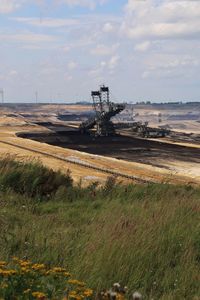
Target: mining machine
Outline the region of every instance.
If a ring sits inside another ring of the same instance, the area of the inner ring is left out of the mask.
[[[117,104],[110,101],[110,94],[109,87],[102,85],[98,91],[92,91],[91,94],[93,102],[93,107],[95,114],[94,116],[90,118],[86,121],[82,122],[80,126],[80,131],[83,133],[90,133],[92,129],[96,136],[110,136],[115,135],[115,129],[113,124],[111,120],[111,118],[115,116],[125,109],[125,104]]]

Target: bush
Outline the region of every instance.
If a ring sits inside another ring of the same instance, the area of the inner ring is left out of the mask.
[[[29,163],[21,162],[14,161],[12,157],[7,157],[0,161],[0,182],[1,190],[5,190],[10,189],[16,192],[21,194],[25,194],[30,197],[36,197],[34,196],[43,197],[49,197],[55,194],[60,187],[67,188],[72,187],[73,181],[68,170],[67,174],[60,173],[60,171],[56,172],[43,166],[40,162],[33,162]]]

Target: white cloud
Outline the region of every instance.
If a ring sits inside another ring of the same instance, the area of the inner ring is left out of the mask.
[[[64,75],[64,79],[68,81],[70,81],[74,78],[69,74],[67,73],[65,74]]]
[[[19,8],[24,1],[16,0],[0,0],[0,14],[7,14],[12,12]]]
[[[195,58],[189,55],[185,55],[179,54],[180,55],[172,54],[158,54],[152,56],[148,59],[145,61],[146,69],[142,74],[142,78],[156,77],[159,78],[166,77],[183,76],[187,75],[187,73],[191,70],[196,67],[199,67],[200,63],[200,59]]]
[[[0,14],[8,14],[13,12],[21,7],[26,4],[30,4],[31,3],[39,5],[39,6],[48,7],[50,4],[48,0],[0,0]],[[81,6],[86,7],[90,9],[94,9],[97,5],[103,5],[109,0],[53,0],[52,3],[52,4],[57,5],[65,4],[69,6]]]
[[[174,23],[159,23],[153,24],[139,25],[135,27],[132,27],[127,30],[127,33],[128,37],[133,38],[141,38],[162,39],[199,39],[200,35],[200,21],[195,21],[197,22],[185,23],[186,22],[176,24]]]
[[[121,30],[123,34],[130,38],[134,38],[141,39],[139,38],[152,39],[194,39],[194,38],[198,39],[200,35],[200,1],[192,0],[188,1],[176,0],[163,0],[159,2],[151,0],[145,1],[141,1],[129,0],[126,6],[126,16],[122,25]]]
[[[58,0],[60,1],[54,0],[55,3],[60,3],[58,4],[62,3],[65,4],[69,6],[80,6],[87,7],[91,9],[94,9],[98,4],[102,5],[106,3],[108,1],[106,0]]]
[[[150,42],[149,41],[146,41],[142,42],[138,44],[135,45],[134,49],[138,51],[142,51],[143,52],[149,49],[150,45]]]
[[[70,46],[65,46],[62,48],[63,52],[69,52],[71,48]]]
[[[111,55],[116,51],[119,46],[119,44],[116,44],[111,46],[107,45],[97,45],[93,50],[92,48],[91,53],[92,55],[103,56],[107,56]]]
[[[64,19],[46,18],[12,18],[12,20],[34,26],[43,27],[54,28],[65,27],[69,27],[80,24],[78,23],[80,22],[76,19]]]
[[[106,67],[107,63],[104,61],[103,60],[100,64],[100,65],[102,68]]]
[[[115,29],[114,25],[109,22],[108,22],[104,24],[103,28],[103,32],[108,33],[110,33],[114,31]]]
[[[166,69],[174,69],[180,67],[194,67],[199,65],[200,61],[197,59],[189,55],[181,55],[179,54],[178,56],[174,54],[158,54],[160,55],[156,55],[156,57],[153,57],[153,61],[147,61],[148,68],[149,70]]]
[[[108,63],[108,66],[110,70],[114,70],[118,65],[120,60],[120,56],[118,55],[114,55],[114,57],[113,55]]]
[[[141,77],[149,80],[153,79],[165,78],[170,79],[179,78],[183,77],[183,83],[186,74],[191,73],[194,77],[198,73],[200,58],[198,50],[200,33],[200,1],[192,0],[188,1],[182,0],[143,0],[128,0],[125,10],[124,18],[121,25],[121,29],[120,33],[123,38],[128,38],[130,42],[134,44],[133,49],[138,52],[131,54],[131,59],[138,68]]]
[[[94,76],[98,77],[99,78],[106,78],[104,77],[108,75],[106,74],[113,74],[116,69],[117,68],[120,61],[120,56],[116,54],[117,55],[114,55],[108,60],[101,61],[98,66],[93,69],[90,70],[88,74],[93,77]]]
[[[55,50],[57,49],[57,45],[53,45],[53,43],[49,44],[51,43],[43,43],[37,42],[31,43],[23,42],[23,44],[21,46],[22,49],[30,50],[31,51],[35,51],[35,50],[39,52],[40,50],[44,50],[46,51],[52,49],[50,50]]]
[[[17,75],[19,73],[15,70],[12,70],[8,73],[10,74],[8,75],[13,77]]]
[[[12,79],[18,75],[18,72],[14,69],[10,69],[12,70],[8,70],[6,71],[1,73],[0,75],[0,79],[5,81],[14,80]]]
[[[69,67],[67,68],[71,71],[76,69],[78,65],[75,61],[70,61],[67,66]]]
[[[9,75],[8,86],[15,83],[16,87],[9,90],[12,96],[14,90],[26,100],[32,91],[32,87],[43,84],[44,98],[48,98],[49,88],[61,90],[64,95],[72,100],[77,86],[85,84],[86,90],[81,90],[82,95],[87,96],[92,84],[102,82],[108,82],[117,88],[120,94],[128,99],[134,97],[150,97],[154,98],[156,92],[163,101],[174,92],[170,85],[174,86],[174,91],[183,95],[186,89],[181,89],[187,85],[186,74],[191,74],[191,85],[196,86],[187,92],[198,96],[198,83],[200,64],[200,43],[198,39],[200,35],[200,16],[199,9],[200,1],[156,0],[126,0],[127,4],[125,9],[121,8],[121,13],[115,11],[117,1],[111,0],[114,7],[112,15],[108,6],[108,10],[102,9],[98,11],[99,6],[105,1],[97,0],[0,0],[0,13],[11,13],[24,5],[26,8],[20,16],[18,12],[16,17],[3,18],[8,21],[1,24],[6,24],[0,31],[0,39],[3,45],[2,52],[5,59],[5,66],[1,69],[2,74]],[[25,92],[17,86],[16,81],[20,76],[24,76],[27,88]],[[36,2],[40,9],[34,9],[35,17],[29,17],[30,4],[35,6]],[[48,64],[40,65],[45,60]],[[86,7],[80,10],[78,6]],[[94,8],[98,10],[88,12]],[[66,11],[66,18],[63,16]],[[142,76],[146,80],[141,80]],[[66,91],[66,81],[68,86]],[[15,67],[18,73],[15,73]]]
[[[1,41],[12,42],[18,42],[31,44],[38,43],[52,42],[56,40],[55,36],[44,34],[38,34],[31,32],[26,32],[26,33],[8,34],[0,34],[0,37]]]

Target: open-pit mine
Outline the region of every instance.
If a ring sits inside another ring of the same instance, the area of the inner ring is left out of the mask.
[[[141,183],[160,182],[198,185],[200,181],[200,103],[148,104],[113,104],[107,96],[109,91],[106,87],[102,86],[100,91],[92,91],[93,105],[42,104],[0,104],[0,155],[12,155],[21,160],[39,159],[43,163],[51,168],[65,172],[69,169],[75,182],[86,184],[96,181],[103,183],[110,176],[116,176],[119,181]]]

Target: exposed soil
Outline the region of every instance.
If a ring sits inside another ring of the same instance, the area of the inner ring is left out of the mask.
[[[94,137],[87,135],[81,135],[78,131],[74,131],[51,133],[24,133],[19,135],[22,137],[27,138],[42,142],[45,142],[49,144],[71,149],[78,150],[83,152],[111,157],[128,161],[139,162],[156,166],[164,166],[159,164],[159,160],[178,160],[184,162],[200,163],[200,150],[197,148],[191,148],[173,144],[168,144],[157,141],[148,140],[120,135],[113,137]]]
[[[120,135],[113,137],[107,137],[95,138],[88,135],[80,135],[78,128],[81,121],[90,115],[91,106],[65,105],[59,105],[55,104],[49,105],[10,104],[8,105],[0,105],[1,109],[0,118],[0,140],[1,144],[0,155],[8,154],[15,155],[21,159],[39,158],[45,164],[49,167],[54,169],[71,170],[73,178],[76,182],[87,177],[87,181],[93,178],[99,178],[106,181],[107,175],[104,173],[92,170],[88,175],[88,169],[77,165],[65,164],[57,159],[50,158],[18,147],[18,145],[50,153],[83,161],[90,164],[108,169],[112,169],[130,175],[136,175],[142,178],[149,178],[161,182],[166,181],[176,183],[200,182],[200,134],[199,117],[197,120],[177,121],[167,120],[170,115],[187,115],[190,111],[196,114],[200,111],[200,105],[193,106],[191,105],[166,106],[158,105],[140,107],[134,106],[134,113],[138,117],[133,117],[133,106],[127,108],[123,113],[119,114],[114,122],[133,121],[149,121],[150,127],[166,127],[174,132],[169,137],[162,139],[153,139],[145,140],[133,135],[132,129],[119,130]],[[158,123],[158,116],[162,114],[162,123]],[[17,147],[4,144],[3,141],[11,143]],[[19,137],[29,138],[23,139]]]

